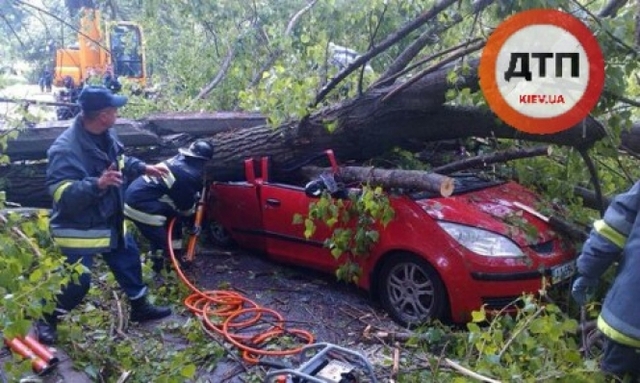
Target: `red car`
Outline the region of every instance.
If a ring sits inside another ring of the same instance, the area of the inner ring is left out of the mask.
[[[514,182],[485,181],[474,176],[454,177],[457,189],[452,196],[445,198],[422,193],[394,196],[390,200],[396,216],[387,227],[380,231],[380,237],[369,257],[361,263],[363,273],[357,284],[380,302],[393,319],[404,325],[416,324],[435,319],[463,322],[469,320],[471,312],[484,305],[487,310],[502,309],[524,292],[537,293],[545,277],[549,283],[556,284],[570,278],[575,272],[576,251],[569,240],[558,235],[533,210],[541,201],[533,192]],[[279,182],[269,178],[268,158],[263,158],[259,169],[253,159],[245,162],[246,181],[240,182],[217,182],[210,185],[207,209],[213,241],[222,244],[235,243],[244,248],[259,250],[276,260],[333,274],[340,262],[335,260],[323,243],[330,231],[319,228],[310,240],[305,238],[303,225],[292,224],[294,214],[306,215],[314,197],[305,192],[304,183],[300,185]]]

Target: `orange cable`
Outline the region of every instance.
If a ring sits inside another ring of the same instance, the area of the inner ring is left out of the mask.
[[[292,328],[286,328],[284,319],[281,314],[271,309],[259,307],[257,303],[233,291],[219,290],[200,290],[185,276],[175,255],[172,243],[172,232],[177,218],[173,218],[169,223],[167,237],[170,257],[178,277],[192,292],[184,301],[188,309],[194,314],[202,317],[204,325],[209,329],[221,335],[230,343],[234,345],[242,351],[243,359],[250,363],[258,363],[261,356],[285,356],[300,353],[305,346],[314,343],[314,336],[309,331]],[[279,350],[264,350],[259,347],[279,336],[293,336],[306,343],[299,347]],[[271,317],[273,320],[266,320],[265,317]],[[218,319],[216,323],[213,318]]]

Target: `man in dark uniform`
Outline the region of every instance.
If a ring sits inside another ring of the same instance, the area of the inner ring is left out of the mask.
[[[124,186],[128,180],[143,175],[162,178],[166,173],[166,169],[149,165],[135,158],[125,156],[123,147],[112,128],[116,120],[118,108],[125,105],[128,98],[114,95],[104,87],[85,87],[79,95],[81,114],[76,117],[72,125],[57,138],[48,151],[48,164],[46,176],[46,184],[54,201],[50,225],[50,232],[55,243],[66,257],[66,263],[73,264],[79,262],[88,269],[92,267],[95,254],[101,254],[114,275],[116,280],[128,297],[131,305],[130,321],[138,322],[162,318],[171,314],[171,309],[150,304],[147,299],[147,287],[143,284],[139,250],[133,238],[126,233],[123,210],[124,202]],[[80,304],[90,288],[90,272],[81,274],[78,282],[67,285],[58,297],[55,311],[36,323],[36,330],[40,341],[46,344],[53,344],[57,339],[56,327],[61,315],[73,309]]]
[[[605,336],[604,354],[600,366],[603,371],[622,379],[630,378],[633,383],[640,380],[640,306],[637,301],[640,296],[640,258],[638,252],[640,245],[640,181],[630,189],[616,196],[607,209],[602,219],[596,221],[577,261],[579,275],[572,287],[572,296],[582,306],[589,302],[593,297],[600,278],[610,266],[616,264],[616,276],[604,300],[597,324],[598,328]]]
[[[168,256],[167,227],[168,222],[174,217],[182,217],[190,215],[194,212],[198,193],[202,189],[204,166],[212,157],[214,152],[213,146],[209,142],[202,140],[194,141],[187,149],[180,149],[179,154],[156,165],[167,170],[167,174],[161,178],[145,176],[135,179],[125,192],[125,215],[134,222],[142,234],[149,240],[150,244],[154,271],[161,272]],[[181,248],[181,241],[177,240],[173,245],[175,250]]]

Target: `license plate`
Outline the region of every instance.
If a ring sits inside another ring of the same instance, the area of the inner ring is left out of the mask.
[[[576,261],[572,261],[555,267],[551,268],[551,284],[555,284],[571,277],[576,273]]]

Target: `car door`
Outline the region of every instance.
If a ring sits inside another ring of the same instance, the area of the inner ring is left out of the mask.
[[[331,233],[325,224],[318,224],[316,232],[309,240],[304,237],[305,224],[293,224],[293,218],[296,213],[306,216],[308,212],[308,207],[311,200],[305,194],[303,188],[289,185],[274,183],[264,183],[261,189],[261,200],[263,211],[263,225],[265,232],[268,252],[272,257],[285,262],[330,272],[334,271],[337,264],[332,258],[328,249],[323,246],[324,240]]]
[[[258,195],[258,186],[252,183],[242,182],[222,182],[220,183],[214,183],[210,190],[211,196],[210,210],[208,212],[213,220],[222,225],[235,241],[243,247],[262,251],[266,251],[266,244],[262,222],[261,204]]]

